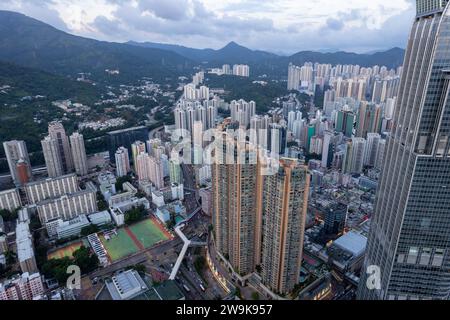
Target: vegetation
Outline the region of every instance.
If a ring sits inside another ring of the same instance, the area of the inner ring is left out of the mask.
[[[251,293],[253,294],[251,295],[253,300],[259,300],[260,298],[259,293],[255,291],[256,292]]]
[[[116,186],[116,191],[119,192],[123,191],[123,184],[127,182],[131,183],[132,182],[132,178],[129,176],[125,176],[121,177],[118,177],[116,181],[115,188]]]
[[[3,219],[6,222],[13,221],[17,219],[18,215],[18,210],[15,210],[12,212],[6,209],[2,209],[1,211],[0,209],[0,215]]]
[[[140,221],[145,217],[146,213],[145,207],[142,205],[143,206],[135,207],[125,213],[125,224],[130,225],[132,224]]]
[[[32,215],[30,219],[30,229],[31,231],[35,231],[41,228],[42,226],[40,221],[38,215]]]
[[[284,95],[288,93],[285,83],[268,81],[266,86],[258,83],[253,83],[254,79],[242,77],[230,76],[225,76],[209,75],[205,83],[211,88],[223,88],[227,93],[225,98],[229,101],[243,99],[247,101],[255,101],[258,114],[259,113],[263,113],[269,110],[274,103],[273,102],[276,98]]]
[[[97,193],[97,202],[98,210],[101,211],[107,210],[109,207],[109,206],[105,199],[103,195],[99,190]]]
[[[17,254],[12,251],[8,251],[4,253],[6,260],[7,265],[11,265],[15,263],[16,262]]]
[[[141,274],[145,274],[147,270],[146,266],[142,264],[138,264],[136,265],[132,268]]]
[[[53,259],[49,260],[43,264],[41,270],[44,275],[49,278],[54,278],[61,284],[67,281],[67,278],[71,275],[67,273],[68,267],[72,265],[78,266],[83,274],[86,274],[91,272],[98,268],[99,261],[96,255],[91,252],[88,248],[83,246],[79,249],[73,253],[73,259],[67,257],[60,259]]]
[[[92,224],[83,228],[82,228],[81,232],[81,236],[85,237],[86,236],[96,233],[100,231],[99,227],[96,225]]]
[[[105,42],[74,36],[58,30],[46,24],[17,13],[2,11],[0,15],[0,60],[11,62],[48,71],[55,74],[76,76],[80,73],[89,73],[87,77],[98,82],[123,83],[133,82],[143,77],[149,77],[160,80],[170,77],[177,79],[177,75],[186,71],[190,71],[193,65],[190,60],[172,52],[148,48],[142,48],[124,44]],[[108,69],[119,70],[119,74],[111,75],[104,71]]]

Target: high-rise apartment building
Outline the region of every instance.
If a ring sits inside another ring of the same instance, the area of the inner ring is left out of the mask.
[[[62,123],[56,121],[49,123],[48,130],[49,137],[56,142],[57,147],[60,157],[62,168],[64,173],[69,173],[73,171],[74,167],[71,149],[70,146],[69,139],[63,126]]]
[[[258,173],[257,154],[250,144],[236,144],[233,138],[223,133],[223,149],[217,148],[216,153],[217,160],[212,166],[213,198],[213,222],[215,233],[215,242],[217,250],[230,262],[236,272],[243,276],[255,272],[255,267],[259,264],[260,256],[261,223],[262,176]],[[233,146],[231,150],[226,147]],[[222,152],[222,156],[217,155]]]
[[[115,156],[116,169],[116,173],[117,177],[121,177],[125,176],[131,171],[128,151],[125,147],[121,147],[117,149]]]
[[[264,224],[262,228],[261,269],[262,282],[274,292],[284,294],[290,293],[299,281],[307,209],[309,189],[309,176],[307,168],[293,159],[281,159],[278,173],[264,177],[262,215],[264,219]]]
[[[32,174],[31,165],[26,145],[24,141],[19,141],[15,140],[13,141],[7,141],[3,143],[3,146],[8,164],[12,179],[16,186],[20,186],[23,185],[24,181],[28,181],[32,179]]]
[[[76,132],[70,136],[70,142],[71,146],[72,154],[75,170],[78,175],[83,176],[87,175],[88,171],[87,157],[85,147],[83,135]]]
[[[45,291],[43,281],[41,275],[38,273],[31,274],[27,272],[17,277],[6,281],[0,284],[0,300],[31,300],[36,299],[42,296]]]
[[[133,162],[133,165],[136,172],[138,171],[137,164],[138,160],[137,159],[140,154],[145,153],[146,153],[146,143],[141,141],[135,141],[131,146],[131,150]]]
[[[64,171],[61,156],[59,149],[57,140],[53,139],[49,136],[47,136],[41,142],[43,153],[48,174],[49,178],[54,178],[63,175]]]
[[[436,0],[417,0],[417,15],[412,26],[404,62],[404,67],[393,122],[393,128],[387,139],[383,168],[375,205],[375,211],[372,220],[364,266],[358,292],[358,299],[450,299],[450,293],[450,142],[450,46],[450,8],[448,1]]]
[[[107,134],[108,138],[108,147],[109,151],[110,161],[115,161],[115,154],[118,148],[122,147],[126,148],[129,152],[130,159],[131,157],[131,150],[132,152],[131,146],[134,142],[139,141],[147,141],[149,137],[149,132],[148,128],[144,126],[139,126],[141,127],[136,127],[110,132]]]

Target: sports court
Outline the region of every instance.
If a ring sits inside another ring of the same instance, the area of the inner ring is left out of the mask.
[[[148,219],[142,222],[135,225],[129,227],[130,231],[135,235],[138,241],[142,244],[144,248],[149,248],[161,241],[167,240],[168,238],[152,220]]]
[[[61,259],[65,257],[73,258],[73,253],[78,250],[82,245],[87,246],[81,241],[78,242],[72,243],[70,244],[57,249],[54,251],[48,254],[48,260],[55,259]]]
[[[125,227],[117,230],[105,233],[99,237],[108,253],[110,260],[114,262],[145,249],[149,248],[161,241],[164,241],[170,238],[170,234],[160,226],[152,219],[147,219],[129,227]]]

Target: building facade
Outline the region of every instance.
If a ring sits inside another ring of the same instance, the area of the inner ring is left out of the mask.
[[[450,98],[450,9],[447,1],[435,1],[417,0],[417,14],[412,27],[405,57],[403,73],[391,132],[387,139],[383,169],[375,206],[375,212],[371,225],[365,262],[358,293],[358,299],[450,299],[450,191]],[[380,272],[371,273],[372,269]]]
[[[275,174],[264,177],[263,194],[263,204],[262,208],[264,220],[262,231],[261,275],[263,283],[273,291],[282,294],[286,294],[292,291],[299,280],[302,255],[304,234],[307,210],[310,178],[307,168],[299,164],[297,160],[287,159],[281,159],[279,171]]]
[[[70,136],[70,141],[75,171],[79,176],[83,176],[87,175],[88,171],[87,157],[86,152],[83,135],[78,133],[75,133]]]

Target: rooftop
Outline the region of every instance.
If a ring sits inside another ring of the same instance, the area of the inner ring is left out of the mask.
[[[349,252],[355,257],[361,255],[364,251],[366,247],[367,243],[367,238],[363,235],[359,233],[352,231],[351,231],[337,239],[333,244]]]
[[[31,234],[29,230],[29,226],[28,222],[18,222],[16,228],[16,236],[17,252],[17,256],[19,261],[24,261],[30,258],[34,257],[33,243]]]
[[[113,280],[106,283],[107,288],[113,300],[130,300],[148,290],[148,287],[137,271],[133,270],[128,270],[117,275],[111,279]]]

